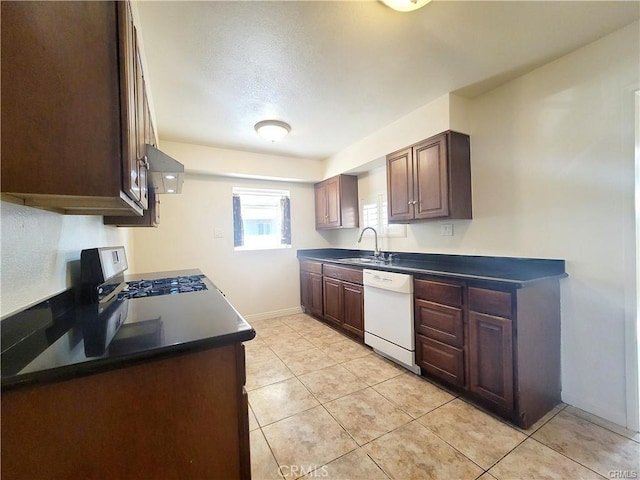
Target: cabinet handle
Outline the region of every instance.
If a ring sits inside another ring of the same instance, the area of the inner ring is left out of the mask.
[[[148,157],[146,155],[139,161],[141,166],[146,168],[148,171],[150,168],[150,166],[148,161]]]

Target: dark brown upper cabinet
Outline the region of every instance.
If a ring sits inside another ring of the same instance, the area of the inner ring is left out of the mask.
[[[347,228],[357,228],[359,225],[357,177],[349,175],[337,175],[314,185],[315,195],[315,210],[316,230],[324,229]]]
[[[121,227],[158,227],[160,222],[160,195],[155,193],[155,188],[150,188],[148,192],[148,208],[144,210],[142,216],[133,216],[129,215],[115,216],[104,216],[103,221],[104,225],[111,225]]]
[[[137,45],[136,32],[128,2],[1,2],[2,23],[1,42],[2,68],[2,144],[1,188],[4,199],[68,214],[125,215],[141,215],[148,205],[145,129],[152,129],[152,125],[145,126],[146,102],[142,71]]]
[[[470,140],[468,135],[452,131],[448,131],[388,155],[387,160],[388,216],[390,223],[407,223],[415,221],[444,218],[457,219],[472,219],[470,155]]]

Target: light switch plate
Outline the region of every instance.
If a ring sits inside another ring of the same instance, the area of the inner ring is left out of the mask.
[[[217,238],[223,238],[224,234],[223,235],[223,230],[219,228],[215,228],[217,229],[214,229],[214,237]]]
[[[453,236],[453,224],[442,224],[441,227],[441,236]]]

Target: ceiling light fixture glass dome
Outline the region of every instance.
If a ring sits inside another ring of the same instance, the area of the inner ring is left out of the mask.
[[[408,12],[416,10],[428,4],[432,0],[381,0],[385,5],[397,11],[404,12]]]
[[[290,125],[284,122],[276,120],[267,120],[259,122],[255,125],[255,130],[264,138],[271,142],[275,142],[281,139],[287,135],[291,130]]]

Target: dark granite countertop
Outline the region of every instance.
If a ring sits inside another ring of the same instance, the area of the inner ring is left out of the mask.
[[[2,341],[1,369],[3,390],[18,385],[61,380],[87,374],[123,367],[140,361],[247,341],[255,337],[255,332],[210,280],[204,277],[208,290],[168,295],[114,301],[101,308],[95,305],[76,306],[73,291],[69,290],[46,300],[35,306],[11,316],[0,322]],[[150,280],[177,276],[202,274],[198,269],[126,276],[125,281],[145,279]]]
[[[297,251],[297,257],[344,265],[419,275],[431,275],[447,277],[470,281],[502,283],[513,288],[521,288],[532,283],[550,279],[567,277],[564,260],[527,258],[480,256],[393,252],[393,258],[390,262],[374,260],[373,251],[328,248],[326,249],[309,249]]]

